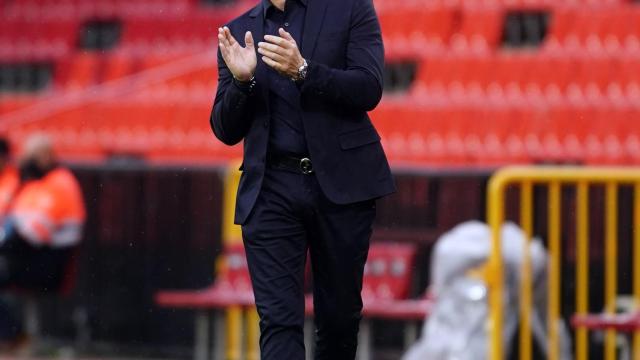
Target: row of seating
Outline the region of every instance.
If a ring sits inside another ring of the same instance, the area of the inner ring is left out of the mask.
[[[476,83],[465,87],[460,84],[454,83],[447,87],[440,85],[414,87],[409,94],[395,95],[391,94],[384,97],[383,104],[396,102],[408,107],[423,108],[480,107],[488,107],[496,109],[529,109],[533,111],[543,108],[558,107],[598,109],[604,111],[622,109],[640,110],[640,84],[633,84],[625,88],[613,84],[605,93],[595,87],[586,87],[570,86],[564,92],[556,86],[551,85],[544,89],[534,86],[523,88],[516,86],[489,85],[485,90]],[[168,80],[153,87],[142,88],[128,96],[140,106],[158,101],[177,106],[188,106],[192,104],[199,106],[210,106],[215,92],[215,78],[207,82],[199,82],[199,78],[190,83],[188,78],[181,77]],[[77,84],[69,83],[70,92],[76,89]]]
[[[419,7],[401,6],[397,8],[393,7],[380,11],[380,19],[383,32],[389,37],[410,36],[416,33],[428,38],[436,38],[446,43],[453,38],[463,38],[470,39],[475,36],[481,38],[492,49],[500,45],[503,22],[508,12],[506,8],[497,6],[489,7],[471,7],[462,9],[452,6],[446,6],[436,7],[427,5]],[[614,39],[623,44],[628,37],[640,38],[640,28],[633,25],[640,22],[640,6],[634,5],[621,5],[594,10],[581,7],[566,7],[550,10],[549,15],[549,24],[548,37],[563,42],[574,39],[584,42],[593,37],[602,40],[608,39]]]
[[[616,109],[632,109],[637,111],[640,103],[640,83],[634,83],[625,87],[618,84],[612,84],[604,92],[595,86],[587,86],[569,85],[565,91],[553,84],[544,88],[534,85],[522,87],[514,84],[503,86],[496,84],[490,84],[485,88],[476,83],[466,85],[459,83],[444,84],[436,83],[426,86],[416,86],[407,94],[402,93],[385,95],[382,104],[393,102],[401,103],[408,107],[423,108],[445,108],[465,106],[470,107],[479,107],[529,109],[533,111],[541,108],[556,107],[586,108],[603,110]],[[187,76],[169,79],[150,87],[139,88],[134,92],[126,92],[127,97],[141,106],[157,101],[176,106],[188,106],[192,104],[203,106],[210,106],[215,92],[215,75],[211,75],[207,81],[202,81],[202,76],[194,72],[193,77]],[[70,94],[86,85],[86,83],[75,80],[63,84]],[[5,103],[12,103],[14,98],[6,96]],[[207,68],[202,73],[213,74]],[[125,79],[124,83],[136,84]],[[106,73],[103,79],[108,80]]]
[[[487,44],[486,39],[474,35],[470,36],[454,35],[447,44],[436,38],[429,38],[420,33],[411,35],[384,35],[385,55],[388,61],[413,61],[423,59],[457,56],[464,57],[490,56],[497,52]],[[615,39],[607,39],[602,41],[598,38],[592,38],[583,44],[575,38],[567,38],[563,43],[551,37],[537,54],[542,57],[554,57],[579,59],[626,58],[640,58],[640,37],[630,36],[622,43]],[[61,58],[72,55],[77,51],[75,39],[60,37],[27,39],[2,37],[0,33],[0,62],[33,61],[45,60],[56,61]],[[140,57],[148,55],[154,56],[171,54],[176,55],[215,50],[217,42],[213,39],[202,39],[191,37],[182,39],[157,37],[150,39],[137,39],[117,47],[117,51]],[[530,53],[527,49],[523,53]]]
[[[584,85],[589,84],[595,84],[605,89],[611,83],[627,84],[640,81],[640,57],[618,58],[586,58],[558,57],[546,56],[531,52],[525,53],[511,53],[507,52],[491,56],[448,56],[429,58],[422,61],[419,65],[416,82],[425,84],[436,83],[448,84],[453,82],[468,83],[478,83],[482,85],[493,83],[504,85],[512,83],[521,84],[536,84],[542,87],[551,84],[556,84],[562,88],[566,88],[570,84]]]
[[[380,21],[391,48],[400,47],[400,51],[413,47],[418,51],[422,48],[429,48],[431,40],[437,39],[455,49],[485,47],[492,50],[499,45],[505,11],[499,8],[471,8],[460,12],[451,7],[436,8],[428,7],[417,8],[401,7],[397,10],[381,12]],[[611,45],[623,50],[636,43],[632,40],[640,38],[640,29],[635,29],[632,25],[640,21],[640,7],[625,6],[605,11],[598,10],[598,15],[593,17],[593,12],[582,9],[558,10],[553,11],[549,37],[552,44],[580,44],[590,40],[589,46],[606,49]],[[215,42],[216,27],[246,8],[245,4],[213,10],[192,10],[183,16],[161,17],[153,15],[147,18],[123,22],[122,41],[124,47],[146,42],[155,45],[198,42],[205,48]],[[51,40],[76,45],[81,21],[75,18],[69,19],[44,20],[39,16],[36,21],[12,20],[0,22],[0,42],[7,48],[26,43],[45,43]],[[93,4],[97,8],[110,2],[82,2],[82,4]],[[174,10],[161,8],[157,11],[177,14]],[[142,6],[136,2],[124,2],[135,7]],[[117,8],[128,8],[123,5],[113,5]]]
[[[533,86],[543,89],[550,85],[558,86],[562,92],[571,86],[585,87],[596,85],[601,92],[606,92],[609,87],[618,85],[624,88],[631,84],[640,83],[640,51],[637,56],[617,57],[577,57],[528,51],[526,52],[508,52],[477,54],[465,54],[450,52],[426,58],[418,63],[415,88],[427,87],[437,84],[447,87],[451,84],[461,84],[465,87],[475,83],[485,90],[490,84],[502,87],[516,85],[523,90]],[[56,84],[73,84],[89,85],[125,76],[179,59],[198,52],[193,49],[174,49],[173,53],[135,51],[125,47],[109,53],[79,52],[74,55],[61,58],[56,64],[55,78]],[[216,77],[215,57],[212,52],[211,66],[196,74],[189,73],[184,76],[188,83],[195,82],[210,84]],[[42,48],[52,52],[66,53],[69,47],[63,44],[59,46],[54,43],[44,44]],[[403,60],[390,58],[389,63],[398,62]]]
[[[622,41],[629,36],[640,37],[640,29],[637,25],[640,21],[640,6],[636,5],[618,6],[599,9],[595,11],[583,8],[576,8],[572,9],[566,8],[554,10],[552,14],[552,20],[550,24],[549,35],[559,39],[563,39],[572,36],[582,40],[586,40],[593,35],[603,38],[613,37]]]
[[[6,19],[85,19],[91,17],[128,17],[167,18],[184,16],[195,8],[203,7],[195,0],[140,0],[136,1],[116,0],[105,0],[95,1],[73,0],[56,1],[50,0],[22,0],[20,1],[10,1],[0,5],[2,16]],[[385,0],[376,0],[376,7],[382,15],[399,10],[408,9],[420,11],[424,9],[464,9],[493,8],[500,7],[510,9],[570,8],[575,9],[586,5],[597,6],[601,9],[609,7],[619,8],[621,4],[629,3],[629,0],[568,0],[560,2],[551,0],[413,0],[400,2]],[[234,6],[245,8],[253,4],[252,0],[238,0]]]
[[[546,9],[587,7],[594,9],[601,9],[611,7],[617,7],[634,2],[631,0],[565,0],[561,1],[553,0],[407,0],[400,2],[392,0],[374,0],[377,9],[382,12],[389,11],[393,11],[399,8],[406,8],[419,9],[427,7],[432,8],[487,8],[499,7],[509,9]]]
[[[424,7],[420,9],[408,8],[402,8],[392,11],[381,12],[380,17],[381,26],[385,36],[390,37],[412,36],[414,34],[419,34],[427,38],[435,38],[447,44],[452,37],[470,38],[474,36],[482,38],[491,49],[495,48],[499,44],[502,27],[502,20],[506,13],[500,9],[494,8],[466,9],[462,12],[452,8],[434,8]]]
[[[197,2],[192,0],[138,0],[134,1],[120,0],[102,0],[98,1],[70,0],[58,1],[23,0],[19,1],[9,1],[0,5],[2,19],[28,20],[37,21],[84,20],[90,18],[109,18],[116,17],[127,18],[166,17],[176,17],[188,15],[189,11],[196,7]]]
[[[91,52],[83,53],[62,59],[56,63],[55,74],[55,85],[60,89],[70,88],[75,89],[120,79],[150,70],[157,70],[163,66],[169,66],[194,55],[190,52],[183,52],[172,54],[165,53],[140,55],[121,51],[117,51],[104,55],[96,54]],[[203,91],[205,95],[215,90],[217,78],[217,67],[213,58],[210,65],[186,71],[177,76],[166,81],[163,85],[181,85],[185,86],[196,85],[197,89],[191,87],[190,92]],[[178,94],[179,99],[185,97]]]
[[[514,134],[502,139],[496,134],[462,136],[455,133],[445,134],[434,132],[426,136],[415,132],[410,134],[394,133],[384,139],[387,154],[397,166],[409,165],[413,166],[436,165],[444,167],[467,166],[489,167],[517,163],[546,162],[592,164],[612,164],[627,165],[640,163],[640,138],[634,134],[622,139],[612,135],[607,137],[592,135],[581,141],[574,135],[562,137],[552,134],[543,135],[529,134],[523,138]],[[227,148],[216,145],[210,132],[193,131],[188,133],[178,129],[151,131],[140,129],[123,129],[119,132],[91,132],[79,133],[72,128],[48,130],[58,143],[60,154],[69,160],[102,161],[112,157],[133,157],[159,163],[207,163],[222,162],[241,155],[240,148]],[[24,132],[15,132],[15,138],[19,140]]]
[[[535,85],[520,86],[513,84],[503,86],[493,83],[484,88],[477,83],[465,85],[458,83],[452,83],[447,86],[440,83],[435,83],[430,86],[416,86],[407,94],[387,94],[383,99],[382,108],[388,103],[400,103],[404,106],[418,108],[431,107],[441,108],[465,106],[529,109],[535,111],[541,108],[558,107],[599,109],[604,111],[619,109],[627,109],[640,110],[640,83],[633,83],[626,86],[619,84],[612,84],[604,91],[595,86],[571,84],[564,90],[553,84],[543,88]],[[171,79],[155,86],[141,89],[129,97],[140,104],[156,101],[178,105],[187,104],[210,105],[215,91],[215,73],[209,69],[203,69],[199,72],[194,72],[184,76]],[[207,80],[203,82],[203,76],[207,76]]]
[[[633,131],[640,111],[627,108],[604,108],[564,106],[533,108],[493,107],[489,105],[440,107],[415,105],[410,107],[401,102],[387,101],[371,115],[380,132],[387,152],[393,162],[436,163],[447,165],[473,164],[487,166],[514,162],[527,163],[546,160],[592,163],[638,164],[640,159],[640,134]],[[211,101],[179,106],[155,99],[141,103],[132,99],[99,104],[49,117],[46,122],[36,122],[12,131],[12,135],[20,137],[31,131],[48,131],[55,138],[62,153],[71,158],[79,156],[101,158],[114,154],[133,155],[153,160],[211,161],[229,159],[240,155],[240,148],[229,148],[214,140],[208,122]]]
[[[56,23],[54,27],[49,22],[0,21],[0,61],[6,62],[27,60],[31,61],[56,59],[71,54],[76,47],[77,43],[77,36],[79,29],[79,23],[74,21],[67,21]]]
[[[487,39],[479,35],[470,35],[454,34],[447,43],[436,37],[429,37],[423,33],[403,34],[388,34],[383,34],[387,59],[394,60],[406,60],[425,59],[437,57],[444,57],[453,55],[465,57],[474,56],[489,56],[501,51],[491,47]],[[594,58],[640,58],[640,36],[630,35],[621,41],[616,38],[609,37],[604,39],[594,36],[590,37],[583,41],[574,36],[569,36],[561,40],[551,36],[536,50],[538,55],[544,57],[557,57],[589,59]],[[504,51],[529,53],[533,49],[511,50],[507,47]]]
[[[602,89],[595,84],[570,83],[563,88],[554,83],[547,84],[543,86],[533,83],[518,84],[512,83],[501,84],[497,82],[486,84],[475,82],[465,83],[455,80],[448,83],[434,81],[427,84],[419,83],[410,89],[408,93],[386,94],[379,109],[397,106],[419,109],[485,108],[497,111],[512,109],[533,112],[554,108],[575,110],[588,109],[602,111],[621,111],[638,112],[640,105],[640,81],[628,84],[613,83]],[[98,112],[100,117],[117,118],[123,114],[108,115],[125,104],[129,107],[136,107],[141,114],[148,114],[155,102],[177,108],[199,107],[208,111],[215,93],[215,83],[217,75],[214,67],[204,67],[195,69],[180,76],[172,77],[147,85],[137,76],[122,81],[120,76],[132,70],[132,67],[121,67],[116,63],[107,68],[98,76],[110,86],[118,84],[118,89],[110,93],[118,102],[103,101],[106,105],[93,105],[87,113]],[[73,76],[60,73],[59,87],[54,88],[57,94],[63,94],[62,89],[66,89],[66,94],[73,96],[76,90],[85,88],[93,83],[98,77],[91,69],[81,62],[77,62],[65,69],[73,70]],[[36,103],[42,98],[37,96],[30,97],[5,95],[0,105],[0,112],[8,113],[22,106]]]
[[[363,279],[363,321],[361,333],[368,337],[361,340],[360,347],[370,347],[371,343],[367,320],[371,318],[380,318],[413,322],[422,321],[430,311],[433,300],[425,297],[419,298],[409,298],[413,280],[412,271],[417,249],[415,245],[408,244],[374,243],[370,249]],[[219,272],[215,282],[208,288],[196,290],[171,290],[159,292],[156,296],[156,303],[162,307],[198,310],[222,310],[232,307],[249,308],[255,306],[244,249],[240,245],[228,246],[223,255],[224,261],[223,271]],[[195,354],[203,353],[199,349],[211,348],[206,335],[199,333],[194,337],[200,341],[195,344]],[[313,316],[313,303],[311,294],[305,297],[305,311],[308,317]],[[215,348],[219,349],[224,342],[221,339],[223,328],[217,328]],[[366,359],[371,349],[359,349],[359,359]],[[196,331],[201,332],[206,328],[196,326]],[[306,336],[311,337],[311,331]]]
[[[473,106],[499,108],[535,109],[554,107],[586,108],[607,110],[624,108],[638,110],[640,106],[640,84],[633,83],[625,87],[619,84],[610,84],[605,91],[594,85],[581,86],[577,84],[569,84],[565,90],[554,84],[543,87],[534,84],[530,84],[522,87],[517,84],[509,84],[505,86],[495,83],[490,84],[485,88],[477,83],[463,84],[454,82],[446,86],[441,83],[436,83],[426,86],[418,85],[411,90],[408,96],[399,95],[386,97],[386,101],[394,101],[403,102],[410,107],[438,107]]]
[[[427,58],[435,56],[445,56],[450,53],[474,55],[491,54],[500,40],[501,30],[496,17],[503,16],[495,11],[469,14],[469,21],[462,21],[462,25],[454,32],[437,10],[418,16],[424,19],[419,22],[404,21],[410,14],[396,13],[381,18],[389,58]],[[138,20],[124,23],[121,49],[139,54],[154,52],[193,52],[214,48],[216,28],[237,11],[231,8],[226,11],[206,11],[194,16],[176,19],[154,20]],[[0,22],[0,59],[9,60],[54,58],[67,54],[77,46],[80,22],[71,20],[59,21],[14,21]],[[542,49],[544,53],[557,56],[610,57],[628,56],[640,58],[640,34],[630,31],[621,36],[590,34],[583,36],[571,33],[562,35],[550,34]],[[473,21],[486,21],[486,25],[473,23]],[[52,51],[50,44],[54,44]]]

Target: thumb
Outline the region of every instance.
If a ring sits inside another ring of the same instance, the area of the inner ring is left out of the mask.
[[[254,44],[254,40],[251,32],[249,31],[248,30],[245,34],[245,45],[248,49],[249,48],[253,49],[255,45]]]
[[[286,31],[282,28],[280,28],[279,31],[280,36],[285,39],[291,41],[295,41],[291,35],[291,34]]]

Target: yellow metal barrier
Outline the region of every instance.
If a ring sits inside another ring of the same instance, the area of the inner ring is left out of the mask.
[[[549,359],[556,360],[560,358],[560,341],[558,327],[561,316],[561,192],[564,185],[576,187],[576,314],[587,314],[589,307],[589,186],[594,185],[604,186],[605,190],[605,312],[614,314],[617,293],[618,219],[618,190],[620,185],[630,185],[634,187],[633,211],[634,237],[633,289],[636,309],[640,309],[640,232],[640,169],[607,167],[543,167],[510,167],[500,170],[491,178],[488,188],[488,219],[492,232],[492,248],[486,271],[486,276],[490,291],[489,298],[490,304],[488,358],[492,360],[501,360],[505,358],[502,332],[504,317],[503,299],[504,291],[504,271],[500,240],[500,229],[505,220],[505,193],[510,186],[520,186],[520,223],[529,243],[533,230],[533,185],[543,185],[548,187],[548,230],[547,234],[549,258],[548,267],[547,311]],[[532,355],[530,317],[532,306],[532,272],[528,246],[525,246],[522,266],[520,296],[520,359],[530,360]],[[575,355],[578,360],[588,360],[589,351],[588,331],[584,328],[577,328],[575,340]],[[608,330],[605,335],[605,360],[616,359],[616,331]],[[635,332],[633,340],[633,359],[640,359],[640,332]]]

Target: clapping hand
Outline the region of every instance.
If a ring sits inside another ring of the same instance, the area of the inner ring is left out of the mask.
[[[280,36],[266,35],[264,38],[265,42],[258,42],[258,51],[262,56],[262,60],[268,65],[283,75],[293,79],[298,78],[299,69],[304,63],[304,59],[299,50],[296,42],[290,34],[280,27],[279,32]]]
[[[223,58],[229,70],[237,80],[245,82],[250,80],[254,75],[257,63],[257,59],[253,37],[250,31],[245,32],[245,47],[241,46],[232,35],[228,27],[218,28],[219,47]]]

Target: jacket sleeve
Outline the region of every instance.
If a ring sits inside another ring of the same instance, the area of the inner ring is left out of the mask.
[[[346,54],[347,60],[345,69],[334,69],[322,64],[309,61],[309,67],[307,77],[301,87],[302,95],[320,96],[337,105],[356,111],[369,111],[374,109],[382,98],[383,82],[384,50],[379,22],[371,0],[355,0],[353,8]]]
[[[216,96],[210,118],[210,124],[215,135],[219,140],[228,145],[234,145],[241,141],[248,131],[252,121],[250,103],[251,95],[246,91],[241,89],[234,83],[232,75],[225,63],[219,49],[218,50],[218,84]]]

